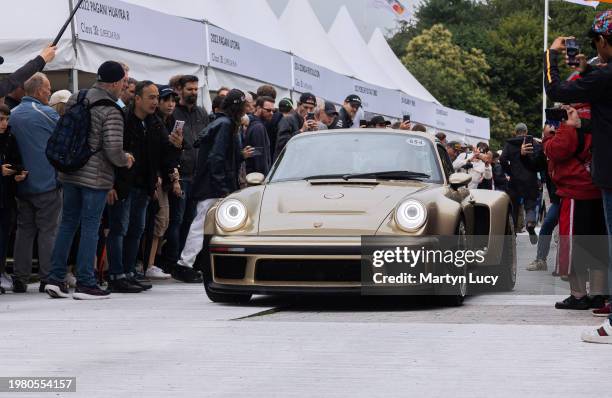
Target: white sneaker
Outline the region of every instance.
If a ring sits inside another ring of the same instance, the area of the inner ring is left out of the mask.
[[[71,273],[67,273],[65,280],[65,281],[68,285],[71,288],[75,288],[77,283],[77,280],[73,273],[69,272]]]
[[[596,329],[592,329],[582,333],[581,337],[584,342],[596,343],[605,344],[612,344],[612,327],[611,320],[606,319],[600,327]]]
[[[12,291],[13,287],[13,282],[11,276],[9,275],[5,272],[0,274],[0,286],[1,286],[7,291]]]
[[[164,271],[158,267],[154,265],[147,267],[147,269],[145,275],[146,278],[153,279],[167,279],[171,278],[171,274],[164,273]]]

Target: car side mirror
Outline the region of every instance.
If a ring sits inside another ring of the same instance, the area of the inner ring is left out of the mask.
[[[256,173],[251,173],[246,176],[246,181],[249,186],[252,186],[261,185],[265,179],[265,177],[262,173],[254,172]]]
[[[456,190],[457,189],[463,186],[467,186],[472,180],[472,176],[470,174],[466,173],[454,173],[450,175],[449,179],[449,183],[452,188]]]

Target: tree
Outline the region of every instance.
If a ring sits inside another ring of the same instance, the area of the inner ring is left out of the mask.
[[[412,39],[406,47],[406,55],[402,58],[402,62],[421,83],[439,100],[444,104],[455,109],[461,109],[471,114],[492,118],[492,137],[496,141],[501,141],[511,129],[510,118],[507,111],[496,104],[491,97],[489,91],[490,80],[487,74],[490,68],[482,51],[477,49],[465,50],[453,43],[453,34],[441,24],[437,24]],[[508,103],[507,107],[514,109],[515,105]]]

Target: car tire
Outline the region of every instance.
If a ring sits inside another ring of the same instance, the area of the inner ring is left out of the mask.
[[[498,282],[495,287],[495,290],[500,291],[512,291],[515,286],[517,277],[516,244],[516,238],[513,220],[510,212],[508,211],[502,255],[501,260],[501,265],[494,267],[492,274],[499,276]]]
[[[450,293],[447,291],[441,292],[439,290],[437,295],[439,303],[444,306],[456,307],[462,305],[467,294],[468,283],[467,282],[467,265],[462,267],[461,268],[461,275],[466,277],[466,282],[458,285],[455,292]],[[467,249],[467,234],[464,220],[461,218],[455,230],[455,234],[458,238],[458,249]],[[457,266],[451,265],[447,272],[457,274]]]

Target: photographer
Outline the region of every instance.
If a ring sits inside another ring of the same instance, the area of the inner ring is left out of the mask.
[[[484,180],[492,180],[492,171],[491,167],[492,157],[480,151],[478,147],[473,147],[471,152],[466,151],[458,155],[456,159],[453,162],[453,166],[457,172],[462,172],[470,174],[472,176],[472,180],[467,187],[470,189],[477,189]]]

